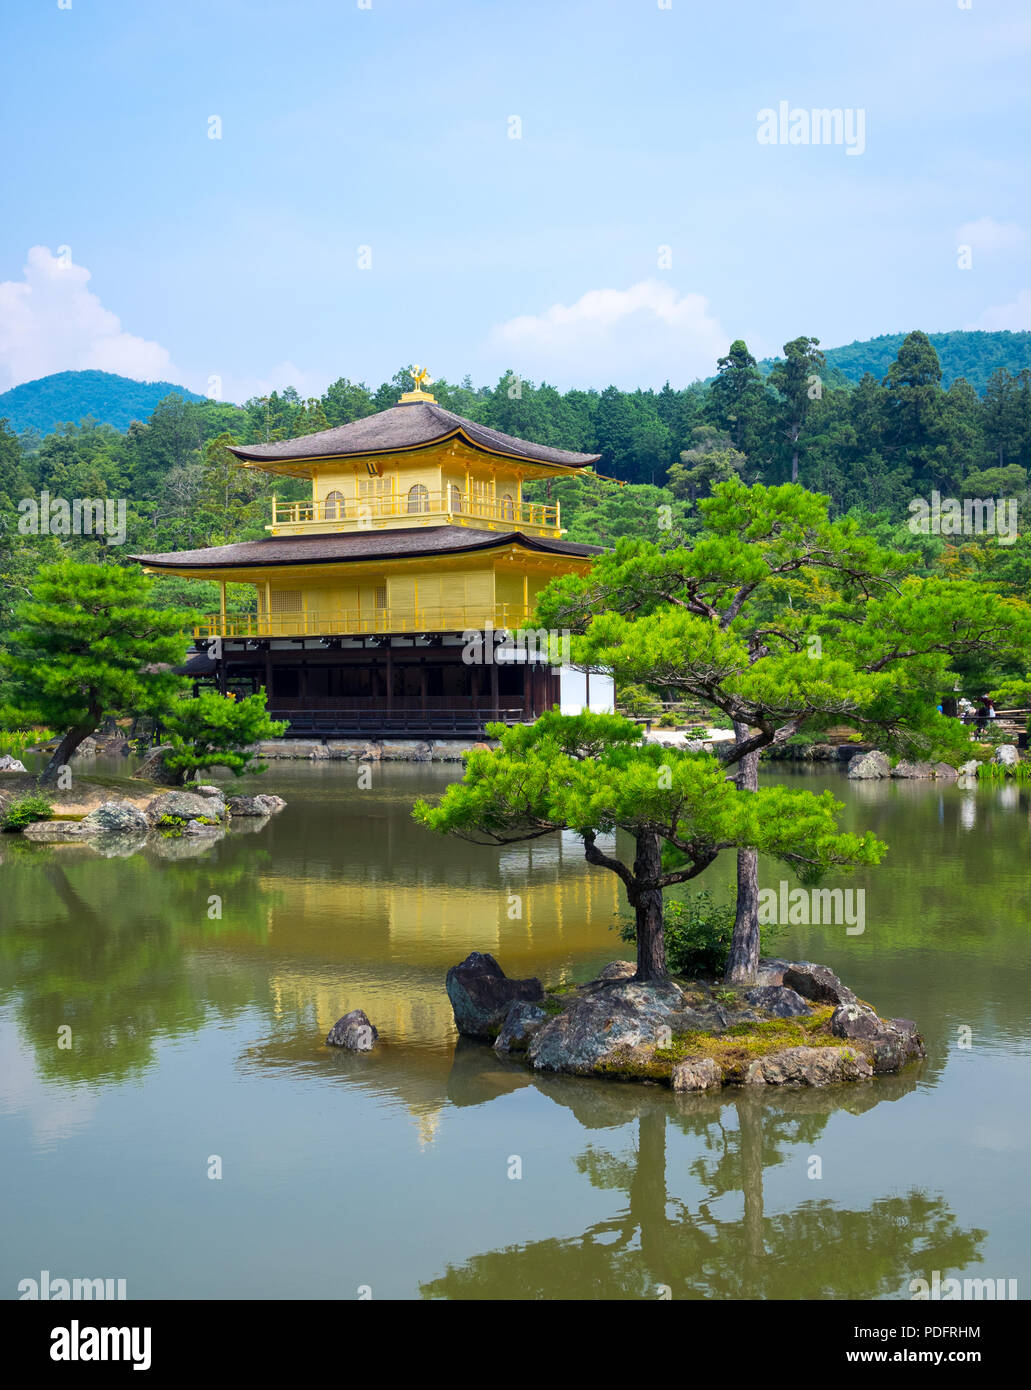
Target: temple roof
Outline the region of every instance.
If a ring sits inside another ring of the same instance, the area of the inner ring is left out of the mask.
[[[524,534],[519,531],[488,531],[465,527],[444,525],[434,527],[297,536],[283,536],[195,550],[157,554],[140,554],[129,557],[149,567],[175,569],[211,569],[356,562],[475,552],[515,545],[534,552],[586,559],[602,553],[601,547]]]
[[[462,435],[473,447],[510,458],[578,469],[598,461],[601,455],[569,452],[519,439],[462,417],[433,402],[420,401],[394,407],[338,427],[293,439],[261,445],[230,446],[230,452],[241,460],[272,465],[298,460],[344,457],[413,450]]]

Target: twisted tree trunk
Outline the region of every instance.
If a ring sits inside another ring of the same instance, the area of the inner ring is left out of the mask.
[[[658,836],[653,833],[641,833],[636,838],[636,856],[633,869],[635,887],[627,892],[636,915],[637,971],[634,978],[638,981],[662,980],[667,977],[663,914],[663,893],[661,885],[661,846]]]
[[[754,849],[739,849],[737,853],[737,898],[735,923],[730,952],[725,973],[726,982],[737,985],[755,983],[760,955],[759,921],[758,854]],[[739,761],[737,780],[740,789],[751,792],[758,791],[758,774],[759,754],[757,750],[746,755]],[[748,729],[746,725],[735,724],[735,734],[739,742],[748,736]]]

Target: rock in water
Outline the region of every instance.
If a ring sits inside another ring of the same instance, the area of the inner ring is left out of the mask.
[[[355,1009],[342,1016],[332,1027],[326,1038],[327,1045],[339,1047],[358,1052],[367,1052],[372,1050],[379,1036],[378,1031],[361,1009]]]
[[[548,1013],[536,1004],[528,1001],[516,1000],[510,1004],[500,1031],[494,1045],[495,1051],[501,1053],[524,1052],[530,1040],[549,1018]]]
[[[134,835],[145,834],[149,828],[147,817],[142,811],[127,801],[111,801],[103,803],[87,814],[80,823],[83,834],[122,835]]]
[[[794,989],[781,985],[761,985],[745,990],[744,998],[755,1007],[762,1009],[777,1017],[792,1017],[810,1013],[809,1005]]]
[[[230,815],[240,817],[263,817],[280,810],[286,805],[285,801],[280,797],[268,794],[258,794],[253,796],[241,795],[231,797],[228,801],[228,808]]]
[[[203,817],[221,821],[227,812],[225,802],[218,798],[201,796],[194,792],[186,791],[171,791],[162,794],[149,803],[146,809],[146,815],[150,825],[158,825],[164,820],[185,825],[188,821]]]
[[[934,767],[930,762],[924,761],[912,762],[902,758],[890,773],[892,777],[898,779],[916,779],[931,778],[934,774]]]
[[[721,1072],[715,1061],[710,1058],[689,1058],[675,1065],[670,1079],[673,1091],[698,1091],[722,1086]]]
[[[866,1045],[872,1055],[874,1072],[881,1073],[898,1071],[909,1059],[925,1056],[922,1040],[913,1021],[900,1019],[884,1021],[870,1008],[857,1002],[843,1004],[836,1008],[830,1023],[831,1032],[837,1037],[856,1040]]]
[[[991,760],[993,764],[1009,768],[1017,765],[1019,761],[1019,752],[1015,744],[1000,744],[995,750]]]
[[[26,769],[23,763],[10,755],[2,755],[0,758],[0,771],[25,773]]]
[[[656,1044],[663,1030],[671,1034],[684,1008],[684,994],[674,981],[635,982],[628,981],[596,989],[573,1002],[564,1012],[554,1017],[531,1039],[528,1049],[529,1060],[535,1069],[576,1074],[590,1073],[599,1063],[605,1064],[618,1053],[625,1057],[643,1044]]]
[[[805,998],[814,1002],[840,1004],[855,1002],[855,995],[848,987],[844,986],[838,977],[826,967],[810,962],[793,962],[783,970],[782,983]]]
[[[52,820],[44,822],[35,822],[26,826],[22,833],[26,840],[43,843],[56,843],[67,842],[82,838],[82,822],[66,820]]]
[[[495,959],[490,954],[473,951],[461,964],[449,968],[446,978],[446,988],[459,1032],[465,1036],[491,1040],[495,1039],[514,1000],[537,1002],[543,998],[543,989],[538,979],[514,980],[507,978]]]
[[[847,772],[847,777],[854,779],[876,779],[889,777],[891,772],[890,764],[886,755],[882,752],[876,750],[863,754],[858,754],[849,761]]]
[[[793,1047],[761,1057],[749,1064],[744,1080],[746,1085],[778,1084],[819,1086],[871,1077],[873,1069],[868,1061],[848,1048],[828,1046],[824,1047]]]

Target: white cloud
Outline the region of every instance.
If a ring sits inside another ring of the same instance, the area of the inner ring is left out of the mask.
[[[1023,245],[1026,239],[1024,230],[1015,222],[1001,222],[987,216],[964,223],[957,229],[956,236],[958,244],[971,246],[975,251],[981,251],[987,254],[1015,249]]]
[[[1031,290],[1021,290],[1013,300],[1006,304],[990,307],[984,310],[976,322],[964,325],[968,329],[1026,331],[1031,330]]]
[[[678,385],[714,374],[717,358],[725,353],[731,338],[710,312],[707,298],[697,293],[678,294],[672,286],[654,279],[640,282],[624,290],[602,289],[587,291],[573,305],[556,304],[542,314],[518,316],[492,328],[486,347],[501,369],[511,368],[530,380],[546,379],[559,387],[622,383],[661,385],[667,379]]]
[[[166,348],[124,331],[117,315],[104,308],[99,298],[87,286],[92,274],[84,267],[74,264],[67,254],[54,255],[44,246],[31,247],[21,280],[0,282],[0,390],[59,371],[94,369],[108,371],[139,380],[173,380],[182,379]]]
[[[302,399],[321,396],[335,378],[325,373],[310,372],[297,367],[292,361],[287,360],[276,364],[261,376],[227,376],[222,383],[221,399],[241,404],[254,397],[264,397],[274,391],[280,392],[292,385]],[[207,380],[198,390],[208,393],[212,389]]]

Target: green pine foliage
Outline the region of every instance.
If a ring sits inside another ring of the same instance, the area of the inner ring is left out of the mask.
[[[258,742],[277,737],[286,731],[287,723],[268,718],[265,691],[240,699],[205,690],[196,697],[176,701],[164,718],[172,749],[165,757],[165,764],[185,781],[201,770],[224,766],[236,776],[260,773],[267,767],[258,758],[252,747]]]

